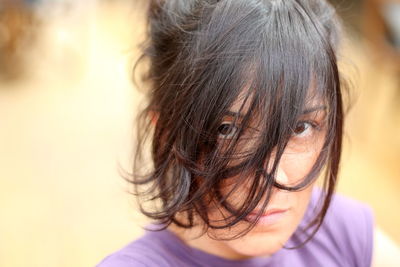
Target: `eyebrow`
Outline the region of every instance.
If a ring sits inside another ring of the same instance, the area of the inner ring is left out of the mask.
[[[327,110],[327,106],[323,105],[319,106],[310,107],[306,109],[302,112],[302,115],[305,115],[316,111],[323,110]]]
[[[305,109],[302,113],[302,115],[306,115],[312,113],[316,111],[322,110],[326,110],[328,106],[322,105],[319,106],[309,107]],[[242,119],[245,115],[241,113],[232,111],[226,111],[225,116],[238,117],[236,118]]]
[[[237,117],[241,119],[242,118],[244,117],[244,114],[238,112],[230,111],[226,111],[225,114],[225,116]]]

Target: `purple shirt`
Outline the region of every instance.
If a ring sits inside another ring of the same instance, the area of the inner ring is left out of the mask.
[[[301,248],[293,250],[282,249],[268,258],[255,258],[244,260],[228,260],[185,245],[180,239],[171,232],[167,230],[156,232],[149,231],[141,238],[129,244],[125,247],[107,257],[96,266],[99,267],[123,267],[134,266],[145,267],[165,266],[175,267],[202,266],[231,267],[256,267],[260,266],[271,267],[351,267],[366,267],[371,265],[373,242],[373,220],[371,210],[363,204],[339,195],[334,195],[329,210],[321,227],[313,239]],[[304,225],[313,214],[312,211],[318,202],[319,190],[314,190],[308,209],[296,233],[301,237],[300,227]],[[285,246],[290,246],[296,244],[296,235],[294,234]]]

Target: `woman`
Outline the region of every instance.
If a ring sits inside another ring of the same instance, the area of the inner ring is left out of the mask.
[[[152,0],[149,7],[149,36],[142,59],[148,59],[149,102],[139,121],[140,132],[133,177],[129,180],[135,185],[135,193],[141,201],[141,212],[155,221],[145,236],[103,260],[99,267],[148,266],[370,266],[372,256],[373,222],[370,210],[362,204],[334,194],[341,151],[343,119],[342,88],[336,60],[339,26],[334,9],[323,0]],[[147,139],[152,145],[152,168],[146,168],[141,156]],[[314,186],[321,175],[322,187]]]

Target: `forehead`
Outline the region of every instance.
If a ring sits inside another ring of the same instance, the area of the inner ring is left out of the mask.
[[[249,84],[244,87],[244,88],[232,104],[229,110],[234,113],[246,113],[248,110],[252,102],[254,94],[251,89],[253,85]],[[309,85],[304,103],[303,109],[305,109],[325,104],[325,100],[322,92],[318,89],[317,84],[314,78],[312,78]],[[294,108],[288,106],[288,110]],[[292,89],[296,91],[296,88]]]

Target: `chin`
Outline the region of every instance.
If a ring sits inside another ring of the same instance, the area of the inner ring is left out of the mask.
[[[273,248],[263,249],[264,248],[259,248],[260,246],[256,247],[258,248],[248,249],[241,251],[237,252],[243,255],[243,256],[247,258],[258,257],[267,257],[271,256],[277,252],[281,249],[282,249],[282,246],[278,246]]]
[[[270,256],[282,249],[284,245],[290,236],[284,235],[275,235],[266,237],[261,233],[255,233],[250,236],[246,236],[242,238],[235,240],[229,241],[228,246],[238,254],[236,255],[243,255],[243,258],[256,257],[266,256]]]

